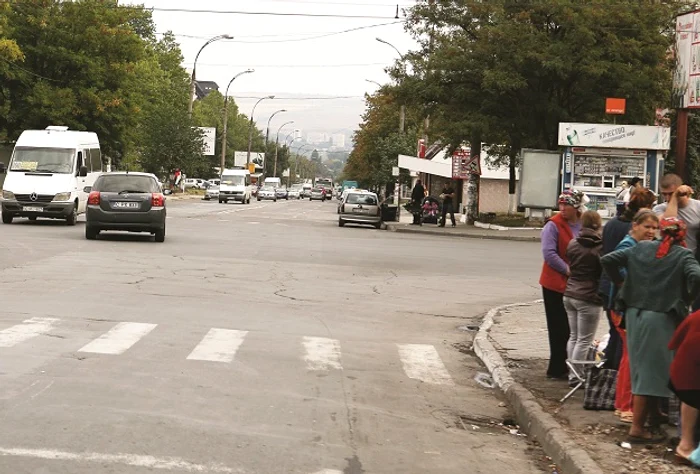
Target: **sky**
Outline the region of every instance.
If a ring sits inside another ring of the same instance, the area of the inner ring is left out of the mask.
[[[249,116],[257,98],[275,94],[275,99],[262,101],[256,109],[254,118],[260,128],[266,129],[269,116],[278,109],[288,109],[273,118],[270,132],[273,137],[281,125],[290,120],[296,122],[282,130],[323,131],[330,133],[357,128],[364,110],[364,94],[373,92],[379,87],[368,80],[386,84],[391,80],[384,69],[398,59],[398,53],[390,46],[375,41],[378,37],[393,44],[402,54],[416,48],[416,43],[404,29],[403,21],[395,19],[398,4],[400,18],[404,18],[403,9],[415,4],[415,0],[401,0],[397,3],[386,0],[198,0],[143,0],[123,2],[119,4],[139,3],[154,9],[153,16],[158,34],[171,30],[180,44],[184,59],[183,67],[191,70],[198,50],[208,39],[218,35],[229,34],[235,39],[217,41],[207,46],[198,57],[196,72],[197,79],[215,81],[223,94],[232,76],[249,68],[255,69],[254,73],[240,76],[231,84],[229,95],[235,98],[242,112]],[[241,12],[271,13],[275,15],[245,14]],[[344,18],[329,16],[310,16],[306,15],[338,15]]]

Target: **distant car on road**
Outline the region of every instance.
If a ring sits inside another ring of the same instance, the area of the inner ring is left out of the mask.
[[[257,196],[257,201],[266,200],[272,200],[276,202],[277,198],[275,189],[271,186],[264,186],[259,189]]]
[[[85,233],[86,239],[95,240],[102,231],[148,232],[154,235],[157,242],[165,241],[166,217],[166,210],[165,197],[162,193],[155,175],[147,173],[127,172],[113,172],[102,175],[96,180],[89,193],[87,207]]]
[[[320,187],[316,187],[311,190],[309,198],[310,201],[317,200],[325,201],[326,197],[324,189]]]
[[[341,205],[339,215],[339,226],[342,227],[347,223],[372,225],[378,229],[381,227],[381,211],[378,198],[376,194],[371,192],[353,190],[349,192]]]
[[[288,192],[286,187],[282,186],[275,189],[275,194],[278,199],[283,199],[288,200]]]
[[[304,183],[303,185],[302,183],[302,188],[301,197],[304,198],[310,197],[313,186],[309,183]]]
[[[288,192],[288,198],[296,199],[300,199],[304,196],[302,196],[303,189],[301,184],[293,184],[290,188]]]
[[[186,179],[185,180],[185,188],[204,189],[208,187],[208,182],[202,179],[192,178],[188,178]]]
[[[211,185],[206,191],[204,198],[204,200],[215,200],[219,199],[220,190],[219,185]]]

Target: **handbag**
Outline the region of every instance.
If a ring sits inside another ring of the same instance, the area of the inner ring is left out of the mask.
[[[584,392],[584,409],[589,410],[604,410],[615,411],[615,399],[617,379],[617,370],[592,367],[587,374]]]

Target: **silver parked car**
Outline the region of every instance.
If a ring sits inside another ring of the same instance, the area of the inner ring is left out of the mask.
[[[375,193],[363,191],[350,191],[342,202],[339,212],[339,226],[342,227],[347,223],[372,225],[378,229],[381,227],[381,210],[378,198]]]
[[[99,176],[90,190],[87,205],[85,235],[88,240],[95,240],[101,231],[109,231],[148,232],[154,235],[157,242],[163,242],[165,238],[166,214],[165,197],[162,193],[155,175],[147,173],[125,172],[113,172]]]
[[[276,191],[274,187],[270,186],[263,186],[258,190],[257,197],[257,201],[266,200],[270,200],[277,201]]]
[[[220,192],[219,187],[219,185],[211,185],[209,188],[208,187],[204,196],[204,200],[217,200],[219,197]]]

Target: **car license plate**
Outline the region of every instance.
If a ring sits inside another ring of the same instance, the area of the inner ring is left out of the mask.
[[[139,203],[137,202],[115,202],[113,204],[115,208],[123,208],[132,209],[139,208]]]
[[[353,212],[358,213],[364,213],[365,211],[365,210],[360,208],[357,208],[353,209]]]
[[[43,212],[43,208],[42,207],[32,206],[23,206],[23,212]]]

